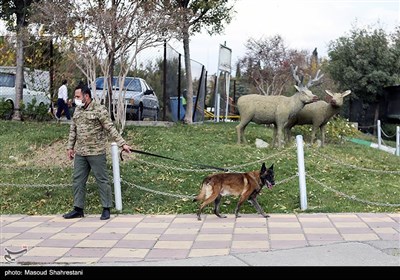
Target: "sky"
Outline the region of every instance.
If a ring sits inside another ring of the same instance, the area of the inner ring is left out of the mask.
[[[383,29],[389,33],[393,32],[396,26],[400,25],[400,0],[237,0],[234,8],[236,12],[230,24],[226,26],[223,34],[210,36],[206,33],[197,35],[191,38],[190,45],[191,58],[205,65],[209,74],[217,73],[219,49],[226,41],[226,46],[232,50],[231,63],[233,71],[237,60],[245,55],[246,51],[245,44],[250,37],[257,40],[268,38],[278,34],[282,36],[287,47],[300,50],[306,50],[311,53],[316,47],[319,57],[327,57],[329,41],[333,41],[342,36],[348,35],[353,26],[364,28],[370,26]],[[182,43],[171,40],[170,44],[178,51],[182,50]]]
[[[222,34],[210,36],[206,32],[198,34],[192,37],[190,43],[191,58],[199,62],[205,66],[209,74],[217,73],[218,67],[219,49],[226,41],[226,46],[232,50],[231,63],[233,71],[237,60],[245,55],[246,51],[245,45],[248,39],[266,39],[278,34],[282,36],[287,47],[300,50],[306,50],[311,53],[316,47],[320,58],[327,56],[329,42],[333,41],[342,36],[348,35],[353,26],[364,28],[370,26],[377,28],[382,28],[389,33],[393,32],[396,26],[400,26],[400,0],[237,0],[234,8],[236,12],[230,24],[226,26]],[[175,49],[183,54],[182,42],[172,40],[168,43]],[[0,30],[4,29],[1,25]]]

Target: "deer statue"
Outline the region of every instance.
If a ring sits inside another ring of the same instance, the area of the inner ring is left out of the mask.
[[[319,70],[314,79],[311,79],[305,87],[302,82],[302,81],[297,74],[297,65],[295,68],[291,65],[292,74],[297,83],[295,86],[297,92],[293,95],[289,97],[285,96],[268,96],[256,94],[245,95],[240,97],[237,103],[238,110],[241,118],[239,125],[236,126],[237,136],[237,143],[240,144],[241,140],[246,141],[244,135],[244,131],[247,125],[252,121],[258,124],[274,124],[273,142],[274,146],[277,142],[278,149],[282,147],[283,137],[284,130],[290,118],[296,115],[306,104],[317,101],[318,97],[311,92],[308,88],[315,84],[319,80],[323,77],[323,75],[319,76]]]
[[[308,124],[312,125],[311,145],[314,142],[315,136],[318,129],[320,129],[321,133],[321,146],[324,146],[325,142],[325,127],[329,120],[335,115],[339,112],[344,102],[344,97],[348,96],[351,92],[351,90],[347,90],[341,93],[332,92],[328,90],[325,90],[330,98],[329,103],[322,100],[305,106],[299,111],[297,115],[291,118],[285,129],[285,140],[289,142],[291,135],[291,128],[296,125],[303,125]]]

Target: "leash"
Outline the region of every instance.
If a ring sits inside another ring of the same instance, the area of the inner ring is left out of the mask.
[[[135,153],[152,156],[165,159],[171,160],[175,161],[189,164],[198,166],[204,168],[214,169],[219,170],[226,172],[230,171],[229,170],[225,168],[223,168],[207,165],[190,162],[172,158],[170,157],[159,155],[143,151],[140,150],[130,149],[130,151]],[[122,154],[124,151],[125,150],[121,150],[120,155],[121,161],[123,161],[123,157]]]

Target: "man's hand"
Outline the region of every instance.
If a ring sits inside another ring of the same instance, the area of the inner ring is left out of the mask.
[[[129,145],[125,144],[122,146],[122,148],[123,150],[128,153],[131,153],[131,150],[130,152],[131,148]]]
[[[74,149],[68,149],[67,152],[67,158],[70,160],[74,159],[75,153]]]

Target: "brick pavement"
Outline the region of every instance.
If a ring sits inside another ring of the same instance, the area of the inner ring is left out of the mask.
[[[1,215],[0,264],[8,263],[4,257],[7,253],[4,248],[15,251],[27,248],[27,253],[15,257],[17,264],[61,264],[82,265],[108,263],[128,263],[146,261],[172,260],[212,256],[223,256],[241,253],[258,252],[314,246],[355,241],[400,241],[400,213],[330,213],[302,214],[271,214],[271,218],[265,219],[258,215],[244,214],[236,220],[232,214],[225,219],[218,218],[214,215],[203,215],[203,221],[197,221],[195,214],[185,215],[112,215],[110,220],[100,221],[98,215],[89,215],[83,218],[67,220],[58,215],[43,216]]]

